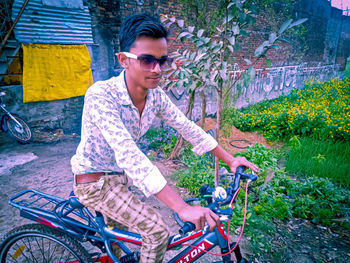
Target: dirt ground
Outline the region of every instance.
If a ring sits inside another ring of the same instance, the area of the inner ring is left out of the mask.
[[[221,131],[219,141],[226,151],[227,151],[232,155],[239,151],[243,151],[246,146],[252,146],[258,143],[263,145],[268,148],[271,148],[272,146],[263,136],[257,132],[243,132],[236,128],[237,127],[232,126],[231,129],[230,134],[226,134]],[[216,119],[210,118],[206,118],[205,121],[204,130],[207,131],[211,129],[216,129]],[[233,145],[237,147],[233,147]]]
[[[73,135],[64,135],[60,130],[53,134],[36,133],[35,141],[31,144],[25,145],[20,145],[8,138],[5,133],[0,133],[0,183],[2,187],[0,194],[0,238],[13,227],[31,222],[20,217],[18,210],[8,206],[8,198],[22,190],[29,188],[66,198],[72,189],[72,178],[69,161],[74,153],[79,142],[79,136]],[[241,242],[241,247],[244,254],[251,262],[344,262],[350,262],[350,232],[336,232],[326,228],[312,224],[306,220],[293,219],[285,222],[275,221],[277,231],[269,235],[271,239],[272,251],[279,253],[278,257],[269,252],[259,255],[254,254],[250,246],[250,240],[245,235]],[[173,233],[179,230],[174,220],[171,210],[154,197],[146,198],[133,186],[132,190],[139,196],[142,201],[147,203],[163,215]],[[170,161],[161,160],[154,163],[161,171],[169,182],[178,192],[182,196],[188,196],[188,192],[184,189],[176,187],[176,183],[171,176],[174,171],[182,168],[181,164]],[[231,139],[244,139],[252,144],[259,143],[271,147],[262,136],[256,133],[243,133],[233,127],[233,135],[226,139],[228,144]],[[219,259],[206,254],[199,262],[206,263],[218,261]],[[165,262],[166,262],[179,251],[171,251],[166,254]],[[206,128],[210,128],[210,123],[208,122]],[[234,147],[226,147],[229,149]]]

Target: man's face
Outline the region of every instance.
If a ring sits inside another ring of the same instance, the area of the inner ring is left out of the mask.
[[[126,62],[128,66],[126,70],[128,77],[133,83],[133,84],[141,87],[147,89],[152,89],[157,87],[159,83],[162,73],[158,62],[153,69],[146,70],[141,66],[140,61],[136,59],[128,58]],[[148,37],[139,37],[134,43],[130,49],[130,53],[139,56],[152,56],[158,59],[167,56],[168,52],[167,46],[167,42],[165,38],[156,39]]]

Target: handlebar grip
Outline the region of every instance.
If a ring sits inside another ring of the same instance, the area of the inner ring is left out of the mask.
[[[241,173],[241,179],[248,179],[252,181],[253,181],[257,180],[258,176],[255,174],[253,174]]]
[[[183,236],[187,233],[191,231],[195,230],[196,226],[193,223],[189,222],[185,222],[183,226],[180,228],[179,233],[182,237]]]
[[[253,181],[257,180],[258,176],[254,174],[252,174],[244,173],[245,168],[244,166],[240,166],[237,168],[236,175],[237,177],[237,174],[240,174],[240,178],[243,179],[249,179],[249,180]]]
[[[236,175],[239,173],[240,174],[244,173],[245,167],[244,166],[240,166],[238,167],[237,167],[236,171]]]

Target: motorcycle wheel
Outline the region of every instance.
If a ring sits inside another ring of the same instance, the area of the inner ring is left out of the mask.
[[[6,118],[5,123],[7,127],[7,131],[8,135],[18,141],[19,143],[24,144],[30,143],[33,139],[33,134],[32,130],[28,124],[21,118],[17,116],[12,116],[22,125],[18,125],[12,118]]]

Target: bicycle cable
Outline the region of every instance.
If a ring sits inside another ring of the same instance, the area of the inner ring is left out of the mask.
[[[251,180],[247,180],[245,192],[245,199],[244,214],[242,226],[240,235],[233,249],[230,249],[229,236],[230,220],[228,221],[227,232],[227,236],[229,251],[223,254],[219,254],[211,252],[207,250],[203,249],[198,246],[196,246],[189,244],[180,244],[183,246],[188,246],[190,247],[199,249],[199,250],[214,256],[225,256],[230,254],[232,258],[232,254],[236,248],[240,241],[242,237],[244,229],[246,218],[247,208],[247,204],[248,186]],[[235,194],[231,201],[230,206],[233,208],[232,206],[235,199],[238,194],[239,190],[240,189],[238,189]]]

